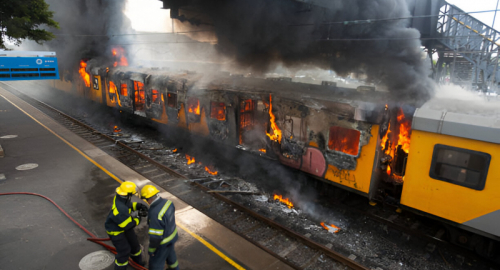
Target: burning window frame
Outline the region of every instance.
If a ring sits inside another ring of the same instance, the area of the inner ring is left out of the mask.
[[[118,90],[115,83],[113,81],[109,80],[108,83],[108,95],[111,102],[116,102],[116,97]]]
[[[134,89],[134,102],[135,106],[139,107],[143,107],[145,103],[145,94],[146,96],[145,90],[145,86],[143,82],[132,80],[133,81]]]
[[[151,89],[151,103],[154,104],[160,105],[161,103],[161,92],[159,90],[155,89]]]
[[[177,108],[177,93],[172,93],[168,92],[167,95],[167,107],[173,108]]]
[[[345,128],[340,126],[331,126],[329,129],[327,148],[328,150],[338,152],[355,157],[359,156],[360,151],[361,147],[360,148],[361,136],[361,131],[354,129]],[[346,145],[345,139],[349,141],[354,138],[356,138],[355,141],[348,142],[350,146],[355,146],[356,152],[352,151],[347,152],[345,149],[341,149]],[[339,132],[340,131],[346,135],[343,136],[338,136]],[[342,140],[340,145],[336,145],[339,141],[339,139],[343,139]]]
[[[187,102],[187,110],[189,114],[197,115],[201,115],[201,112],[200,101],[198,97],[188,97]]]
[[[210,117],[211,119],[215,119],[219,121],[226,121],[226,106],[224,102],[213,102],[212,100],[211,104]]]
[[[201,113],[202,111],[200,98],[195,96],[192,96],[187,98],[186,105],[187,116],[188,122],[193,123],[199,123],[201,120]]]
[[[128,97],[128,84],[126,83],[120,83],[120,93],[119,91],[120,96],[124,97]]]
[[[240,145],[244,144],[243,139],[243,133],[252,129],[255,123],[255,117],[256,101],[250,98],[243,98],[239,100],[238,120],[239,142]]]

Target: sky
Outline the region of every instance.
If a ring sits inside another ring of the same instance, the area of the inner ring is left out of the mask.
[[[127,0],[127,4],[125,13],[131,20],[133,28],[138,31],[155,32],[172,32],[172,23],[169,17],[169,10],[161,9],[162,5],[162,2],[157,0]],[[466,12],[489,10],[493,10],[496,8],[497,0],[446,0],[451,4],[455,5]],[[473,14],[474,17],[480,20],[487,25],[491,26],[493,22],[494,12],[487,13]],[[494,28],[500,31],[500,13],[499,11]]]
[[[487,10],[495,10],[497,4],[497,0],[447,0],[447,2],[456,6],[466,12],[482,11]],[[471,14],[472,16],[481,21],[489,26],[492,26],[494,16],[494,12],[487,13]],[[500,12],[498,12],[497,15],[494,28],[500,32]],[[500,10],[500,4],[499,7]]]
[[[133,27],[136,31],[153,32],[172,32],[172,25],[170,17],[170,10],[161,9],[163,5],[162,1],[154,0],[127,0],[126,10],[124,12],[126,16],[130,18]]]

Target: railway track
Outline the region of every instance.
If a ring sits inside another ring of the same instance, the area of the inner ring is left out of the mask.
[[[175,165],[159,161],[142,152],[138,144],[121,142],[120,137],[102,133],[79,119],[74,118],[46,104],[7,86],[6,88],[74,132],[136,171],[232,230],[286,263],[296,269],[351,269],[376,269],[377,265],[369,262],[363,265],[345,255],[332,250],[333,246],[311,239],[310,235],[293,230],[261,213],[257,210],[220,193],[210,193],[211,189],[204,185],[202,181],[190,181],[201,176],[183,172]],[[365,211],[357,208],[342,205],[350,211],[357,212],[381,224],[399,231],[406,235],[423,239],[429,243],[426,249],[433,249],[437,246],[449,248],[461,256],[477,260],[482,259],[476,255],[450,244],[441,238],[442,234],[439,230],[433,235],[418,229],[418,226],[407,226],[398,220],[399,216],[395,215],[385,216],[369,210]],[[489,267],[496,267],[495,263],[489,263]],[[171,153],[172,156],[180,153]],[[441,253],[444,261],[448,263]]]
[[[233,201],[227,197],[217,193],[207,193],[210,189],[195,181],[189,181],[192,176],[180,173],[166,164],[161,163],[151,158],[125,143],[119,140],[120,136],[111,136],[97,130],[80,120],[66,114],[43,102],[26,95],[7,85],[3,85],[3,87],[41,111],[84,139],[88,141],[161,187],[212,217],[223,217],[216,220],[259,247],[289,265],[295,269],[343,269],[366,270],[371,269],[304,236],[299,234],[237,202]],[[302,258],[290,255],[303,254]],[[287,245],[277,245],[281,240]]]

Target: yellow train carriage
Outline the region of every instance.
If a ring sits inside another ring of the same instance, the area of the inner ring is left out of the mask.
[[[401,200],[402,205],[431,215],[447,221],[473,232],[479,232],[491,238],[500,239],[500,166],[495,166],[500,158],[500,122],[497,114],[470,115],[457,110],[446,108],[437,101],[426,105],[416,110],[413,121],[410,153],[406,169],[406,175]],[[482,107],[471,108],[470,104],[463,103],[460,107],[464,111],[476,111]]]

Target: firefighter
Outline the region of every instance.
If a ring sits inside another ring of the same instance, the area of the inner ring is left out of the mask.
[[[150,256],[149,261],[149,270],[163,270],[166,262],[168,269],[179,269],[178,262],[174,248],[174,244],[178,238],[175,220],[175,208],[173,204],[170,200],[164,199],[159,196],[159,190],[155,187],[151,185],[145,185],[141,191],[141,198],[147,200],[147,203],[150,204],[148,217],[149,231],[149,245],[148,252]]]
[[[123,270],[127,269],[129,255],[137,264],[144,265],[142,258],[141,249],[136,235],[133,228],[139,225],[141,217],[130,212],[135,211],[146,212],[148,209],[146,205],[141,203],[131,202],[131,197],[137,193],[136,186],[134,183],[127,181],[121,184],[116,190],[116,194],[113,200],[113,204],[105,223],[105,228],[117,252],[115,256],[115,270]]]

